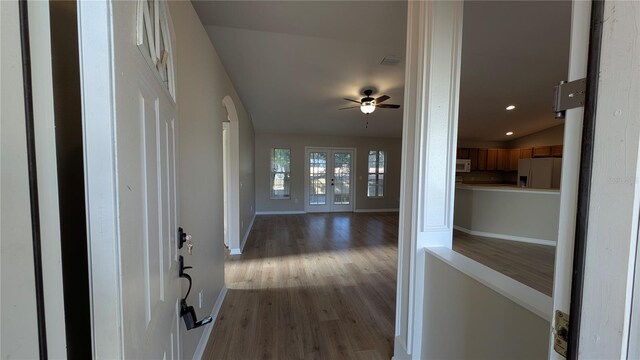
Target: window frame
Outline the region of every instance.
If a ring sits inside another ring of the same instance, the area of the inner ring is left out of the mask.
[[[383,199],[386,191],[386,182],[387,156],[387,151],[383,149],[379,149],[377,150],[369,150],[367,153],[367,198],[376,199]],[[371,169],[369,161],[369,156],[370,158],[372,152],[375,152],[376,154],[375,172],[370,172]],[[369,178],[371,175],[375,175],[375,195],[372,195],[369,193],[370,189]],[[380,172],[380,156],[381,152],[383,156],[383,161],[382,172]],[[380,175],[383,175],[382,185],[380,185]],[[379,193],[380,186],[382,189],[382,196]]]
[[[270,161],[269,184],[269,192],[271,200],[291,200],[291,148],[285,147],[272,147],[270,155]],[[275,155],[277,150],[284,150],[288,151],[289,155],[288,171],[275,171],[274,164],[275,159]],[[287,195],[279,196],[274,194],[275,174],[283,173],[283,187],[288,174],[289,187]]]

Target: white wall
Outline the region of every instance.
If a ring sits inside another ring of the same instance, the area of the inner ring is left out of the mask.
[[[500,236],[524,238],[528,241],[543,243],[556,242],[558,234],[560,191],[539,191],[466,188],[456,187],[455,195],[454,225],[472,231],[488,233],[484,236]]]
[[[193,267],[190,273],[194,281],[189,303],[194,304],[199,318],[209,315],[224,284],[223,202],[222,153],[222,122],[227,120],[227,112],[221,103],[226,94],[232,97],[238,113],[240,134],[240,180],[242,184],[240,209],[245,228],[249,225],[254,210],[253,159],[253,125],[201,23],[190,2],[186,1],[169,2],[170,11],[176,34],[177,98],[177,107],[179,122],[179,161],[180,225],[193,236],[194,252],[192,256],[185,256],[186,264]],[[183,358],[192,357],[203,333],[203,328],[183,333]],[[198,293],[204,289],[205,299],[202,309],[197,307]]]
[[[26,132],[25,127],[18,10],[18,3],[14,1],[2,1],[0,5],[2,46],[1,59],[1,157],[1,264],[1,354],[1,358],[37,358],[38,348],[31,228],[26,149]],[[36,164],[38,178],[45,312],[49,358],[62,358],[66,356],[66,343],[64,315],[58,208],[57,178],[53,107],[53,95],[48,3],[32,1],[29,5],[29,12],[33,86],[34,121],[36,142]]]
[[[547,359],[549,322],[545,320],[427,252],[425,261],[424,318],[425,329],[423,333],[422,353],[420,358],[427,359]]]
[[[256,203],[257,211],[304,211],[305,157],[305,146],[328,147],[351,147],[356,148],[356,209],[398,209],[399,205],[401,150],[401,138],[345,137],[298,134],[256,134],[255,144],[256,174]],[[270,199],[270,163],[271,149],[276,147],[291,148],[291,199]],[[369,150],[385,150],[387,157],[387,180],[384,197],[375,199],[367,198],[367,158]]]

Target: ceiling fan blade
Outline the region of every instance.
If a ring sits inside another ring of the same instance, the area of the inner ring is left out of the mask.
[[[400,108],[400,105],[392,104],[380,104],[375,106],[378,108],[390,108],[395,109]]]
[[[338,110],[352,109],[356,108],[360,108],[360,106],[349,106],[351,107],[347,107],[339,108]]]
[[[344,100],[354,102],[360,104],[361,102],[359,101],[347,98],[343,98]]]
[[[379,104],[389,99],[390,99],[390,97],[386,95],[383,95],[375,99],[375,101],[378,105]]]

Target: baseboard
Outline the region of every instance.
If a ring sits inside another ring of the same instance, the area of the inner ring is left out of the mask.
[[[398,208],[394,208],[392,209],[355,209],[354,212],[359,213],[364,213],[383,212],[399,212],[399,210]]]
[[[303,211],[258,211],[257,210],[256,215],[287,215],[300,214],[304,214],[307,212]]]
[[[392,360],[410,360],[411,356],[409,355],[407,350],[403,341],[401,341],[399,336],[396,336],[394,340],[394,354],[392,358]]]
[[[256,217],[256,216],[255,212],[248,226],[240,246],[240,254],[243,251],[247,240],[249,236]]]
[[[224,284],[214,305],[211,315],[213,321],[205,326],[204,330],[194,354],[193,359],[200,360],[203,356],[213,328],[215,324],[220,310],[227,293],[228,288]]]
[[[476,236],[492,238],[504,240],[508,240],[522,242],[535,244],[551,246],[556,246],[556,241],[543,239],[532,238],[505,234],[501,234],[485,232],[470,230],[460,226],[454,225],[453,228],[462,232],[472,235]]]

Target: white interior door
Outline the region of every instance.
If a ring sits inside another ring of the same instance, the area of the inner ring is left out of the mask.
[[[85,131],[86,170],[90,241],[94,358],[181,359],[179,301],[182,294],[178,274],[177,249],[178,205],[176,162],[176,109],[174,101],[171,30],[166,3],[154,0],[144,0],[137,2],[104,1],[79,2],[81,68],[83,107],[83,124]]]
[[[307,148],[306,153],[305,208],[307,212],[336,212],[340,211],[344,212],[353,210],[353,203],[355,188],[353,180],[354,174],[355,151],[351,149],[327,148]]]

